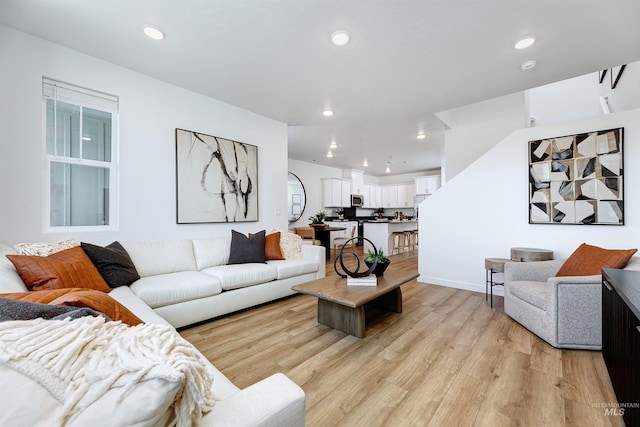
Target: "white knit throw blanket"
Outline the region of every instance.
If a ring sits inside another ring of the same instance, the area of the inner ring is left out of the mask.
[[[160,379],[181,383],[174,404],[177,426],[188,426],[196,424],[204,414],[213,408],[214,398],[211,389],[213,379],[196,349],[168,326],[147,324],[130,327],[120,322],[109,322],[100,317],[83,317],[79,319],[12,321],[0,323],[0,362],[35,380],[49,391],[63,406],[60,424],[65,424],[98,399],[110,388],[123,387],[123,396],[138,383],[150,379]]]

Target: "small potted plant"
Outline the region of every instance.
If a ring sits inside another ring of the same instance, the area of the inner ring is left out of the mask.
[[[338,217],[340,220],[344,219],[344,208],[337,208],[336,211],[335,211],[338,216]]]
[[[390,264],[390,260],[383,255],[383,250],[380,248],[377,253],[369,249],[368,251],[368,255],[365,259],[365,264],[370,267],[373,263],[377,257],[377,264],[373,272],[377,276],[382,276],[384,272]]]
[[[326,217],[326,211],[322,210],[311,216],[309,218],[310,222],[311,220],[310,226],[315,227],[323,227],[325,226],[324,221]]]
[[[377,218],[381,218],[383,217],[384,209],[383,207],[378,207],[374,212],[374,213]]]

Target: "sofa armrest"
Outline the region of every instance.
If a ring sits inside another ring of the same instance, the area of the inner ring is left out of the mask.
[[[321,278],[325,277],[326,273],[326,268],[325,249],[323,246],[309,245],[302,245],[302,252],[304,260],[309,260],[318,263],[318,267],[317,278]]]
[[[597,350],[601,348],[602,340],[602,292],[601,275],[592,275],[590,276],[573,276],[553,277],[548,280],[548,285],[553,288],[552,298],[555,299],[557,318],[557,344],[563,348],[579,348]]]
[[[233,427],[250,427],[254,426],[267,427],[303,427],[305,422],[305,392],[282,373],[278,373],[248,387],[235,394],[216,403],[212,411],[206,414],[202,419],[200,426]]]
[[[588,276],[562,276],[550,277],[547,282],[556,286],[560,285],[577,285],[592,284],[596,284],[600,285],[602,280],[602,275],[590,275]]]
[[[524,281],[546,282],[551,277],[555,276],[564,262],[564,259],[558,259],[556,260],[525,262],[509,262],[505,263],[504,272],[504,276],[505,282]]]

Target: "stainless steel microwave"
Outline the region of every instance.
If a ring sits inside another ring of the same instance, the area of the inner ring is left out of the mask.
[[[364,202],[364,196],[362,195],[352,194],[351,197],[351,207],[362,207]]]

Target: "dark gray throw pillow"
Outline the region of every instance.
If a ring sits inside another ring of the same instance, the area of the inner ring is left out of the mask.
[[[109,287],[114,288],[121,286],[127,286],[140,278],[134,264],[129,255],[119,242],[116,241],[105,247],[102,247],[83,242],[82,241],[81,246],[97,269]]]
[[[248,237],[232,229],[232,238],[230,248],[230,255],[228,264],[257,263],[265,263],[265,238],[266,232],[263,230]]]

